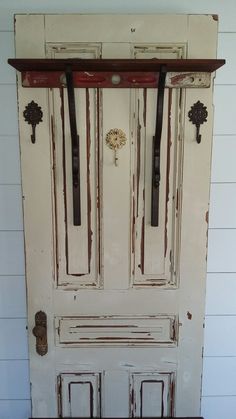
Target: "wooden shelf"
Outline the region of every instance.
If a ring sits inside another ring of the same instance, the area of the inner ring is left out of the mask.
[[[69,65],[72,71],[89,71],[102,72],[106,71],[113,72],[159,72],[161,65],[166,65],[167,72],[213,72],[225,64],[225,59],[168,59],[164,60],[154,59],[24,59],[20,58],[18,59],[8,59],[8,63],[20,72],[31,71],[49,72],[54,71],[64,71]]]

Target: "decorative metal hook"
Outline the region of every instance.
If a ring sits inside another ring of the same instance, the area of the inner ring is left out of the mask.
[[[196,140],[199,145],[201,143],[200,126],[202,124],[207,121],[208,113],[207,108],[204,104],[199,101],[197,101],[191,108],[188,113],[189,120],[195,125],[196,125]]]
[[[114,151],[114,160],[115,166],[118,166],[118,162],[117,151],[123,147],[126,143],[127,139],[125,134],[121,129],[115,128],[109,131],[106,136],[106,143],[108,147]]]
[[[36,125],[42,122],[43,113],[40,106],[36,103],[33,101],[31,101],[25,108],[23,115],[25,119],[26,122],[32,126],[32,129],[31,142],[34,144],[36,140],[35,131],[36,133]]]

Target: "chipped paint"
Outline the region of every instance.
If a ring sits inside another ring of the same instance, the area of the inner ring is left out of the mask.
[[[167,346],[168,347],[177,345],[173,335],[173,324],[177,325],[177,320],[175,316],[166,315],[136,316],[111,316],[83,316],[71,318],[63,317],[58,319],[59,329],[59,335],[57,338],[57,344],[61,346],[73,347],[84,346],[88,341],[90,345],[95,346],[102,344],[105,346],[116,345],[128,346],[135,345]]]
[[[192,320],[192,315],[188,310],[187,315],[188,320]]]

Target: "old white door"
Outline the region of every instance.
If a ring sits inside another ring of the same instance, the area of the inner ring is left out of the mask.
[[[19,77],[19,115],[22,167],[28,301],[31,387],[34,417],[115,417],[190,416],[199,415],[201,382],[209,182],[212,127],[212,87],[191,89],[166,89],[161,151],[160,219],[158,227],[151,227],[151,163],[152,143],[155,127],[156,89],[76,89],[76,109],[81,151],[81,190],[82,226],[73,226],[71,163],[71,146],[66,89],[23,88]],[[17,15],[16,20],[16,53],[18,58],[216,58],[217,21],[215,16],[159,15],[62,15]],[[43,357],[36,352],[36,340],[32,332],[35,325],[35,314],[40,311],[46,312],[48,351]],[[43,109],[43,121],[36,128],[36,143],[30,143],[31,127],[25,122],[22,113],[32,99]],[[208,121],[201,127],[202,143],[196,143],[196,127],[188,120],[188,110],[199,100],[208,108]],[[111,129],[121,129],[128,140],[118,152],[118,165],[114,165],[114,154],[104,140]]]

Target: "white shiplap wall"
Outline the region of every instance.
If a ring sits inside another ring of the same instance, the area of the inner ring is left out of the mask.
[[[236,339],[234,331],[236,330],[236,143],[236,84],[235,80],[236,68],[236,0],[199,0],[195,2],[187,0],[134,0],[130,1],[94,0],[42,0],[36,3],[29,0],[0,0],[0,328],[1,332],[0,349],[0,419],[26,419],[30,414],[30,394],[28,374],[28,364],[26,318],[26,304],[24,276],[23,236],[17,117],[15,73],[6,63],[7,57],[14,57],[13,13],[66,13],[70,12],[95,13],[212,13],[220,15],[219,58],[227,58],[227,65],[217,73],[215,92],[215,121],[212,172],[207,292],[203,385],[202,414],[205,419],[235,419],[236,405]]]

